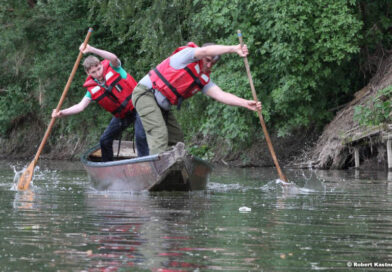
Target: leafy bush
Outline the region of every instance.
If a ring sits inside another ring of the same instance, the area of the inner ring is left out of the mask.
[[[0,96],[0,135],[6,136],[8,131],[12,126],[16,126],[18,122],[26,116],[32,113],[36,108],[35,102],[26,97],[26,92],[19,86],[14,85],[10,85]]]
[[[362,74],[366,65],[370,65],[372,56],[392,44],[390,6],[386,0],[367,1],[353,0],[344,1],[268,0],[243,1],[237,0],[136,0],[131,3],[126,0],[54,0],[48,1],[39,0],[35,1],[3,1],[0,10],[0,90],[4,93],[0,100],[0,131],[3,135],[14,124],[14,120],[25,117],[32,113],[46,123],[57,104],[88,27],[95,28],[90,42],[94,46],[114,52],[122,61],[124,67],[138,81],[177,47],[191,41],[201,44],[205,42],[213,42],[221,44],[238,44],[237,29],[241,30],[250,51],[248,58],[257,94],[263,105],[263,115],[269,129],[277,131],[280,136],[289,135],[292,130],[299,127],[322,126],[334,116],[330,109],[346,103],[354,92],[365,84]],[[243,109],[224,106],[202,95],[197,95],[184,103],[182,110],[177,114],[188,140],[194,135],[220,139],[233,148],[240,148],[262,138],[262,132],[256,114]],[[249,100],[252,96],[242,59],[234,55],[224,55],[212,74],[212,80],[224,90]],[[89,134],[95,139],[101,134],[110,117],[97,107],[90,106],[83,114],[62,120],[53,133],[62,135]],[[79,102],[86,91],[81,87],[86,74],[79,68],[63,107]],[[9,91],[15,93],[14,97],[8,96]],[[19,99],[21,106],[13,99]],[[29,7],[28,2],[36,4]]]
[[[383,89],[379,91],[375,97],[368,101],[367,105],[362,106],[362,105],[354,107],[354,118],[360,125],[365,126],[377,126],[382,124],[391,123],[392,119],[392,105],[391,101],[392,97],[392,86]]]

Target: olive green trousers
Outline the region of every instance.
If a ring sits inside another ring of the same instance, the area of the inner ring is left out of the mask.
[[[135,88],[132,95],[132,101],[139,115],[146,133],[148,146],[150,151],[150,155],[159,153],[167,150],[169,145],[174,145],[178,142],[184,142],[184,135],[172,111],[165,111],[161,110],[154,97],[154,93],[143,85],[139,84]]]

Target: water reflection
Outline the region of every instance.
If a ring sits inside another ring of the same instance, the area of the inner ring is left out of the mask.
[[[17,191],[15,194],[15,198],[13,204],[14,209],[19,210],[31,210],[36,208],[35,201],[35,192],[32,190],[28,190],[24,191]]]
[[[391,175],[381,171],[334,171],[284,170],[292,184],[284,187],[276,177],[276,171],[272,169],[241,169],[215,168],[206,192],[176,193],[122,193],[100,192],[92,190],[86,176],[77,163],[74,170],[71,164],[62,169],[57,165],[53,168],[42,165],[38,171],[31,190],[20,192],[10,190],[13,180],[12,168],[0,166],[0,264],[2,271],[284,271],[338,270],[348,271],[347,262],[387,261],[391,259],[392,241],[392,220]],[[252,209],[244,214],[238,209],[244,206]]]
[[[205,199],[202,194],[174,193],[168,195],[143,193],[139,194],[119,193],[110,193],[88,192],[86,199],[86,205],[95,218],[94,224],[100,231],[88,238],[97,244],[88,257],[92,260],[90,268],[107,269],[138,266],[143,267],[149,267],[154,271],[178,271],[172,269],[185,268],[200,269],[201,265],[189,262],[183,259],[192,249],[185,244],[193,239],[188,233],[178,233],[174,231],[178,225],[188,222],[190,216],[194,216],[191,212],[193,205],[204,206]],[[166,200],[169,196],[170,201]]]

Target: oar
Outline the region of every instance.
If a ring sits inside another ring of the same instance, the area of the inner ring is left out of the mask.
[[[267,143],[270,152],[275,165],[279,176],[281,180],[287,182],[287,179],[283,173],[279,165],[270,137],[268,132],[262,115],[260,110],[257,111],[257,112]],[[244,57],[244,61],[251,89],[253,96],[253,98],[257,103],[258,101],[255,89],[250,71],[249,65],[247,57]],[[238,35],[241,46],[243,46],[243,42],[242,35],[240,30],[238,30]]]
[[[33,160],[25,170],[22,174],[18,182],[17,187],[20,190],[24,190],[28,189],[33,175],[35,166],[48,138],[54,124],[56,118],[52,118],[43,138],[36,154]],[[64,89],[62,95],[58,104],[55,111],[59,111],[65,99],[67,93],[78,67],[83,54],[80,51],[74,65],[71,73]],[[92,28],[89,29],[83,44],[85,48],[92,33]]]

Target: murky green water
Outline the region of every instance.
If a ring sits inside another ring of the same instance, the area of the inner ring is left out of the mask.
[[[14,174],[13,166],[21,170],[28,163],[0,162],[0,271],[9,271],[309,271],[314,270],[335,271],[381,271],[375,267],[377,262],[391,266],[383,271],[392,271],[392,180],[386,172],[322,171],[284,170],[293,186],[285,186],[276,181],[277,175],[274,169],[239,169],[215,168],[206,192],[176,193],[129,193],[97,192],[91,188],[86,175],[80,163],[50,162],[39,161],[40,169],[36,170],[34,184],[31,190],[23,192],[11,190]],[[373,268],[349,268],[348,261],[354,266],[371,264]],[[240,207],[251,208],[250,212],[239,212]]]

